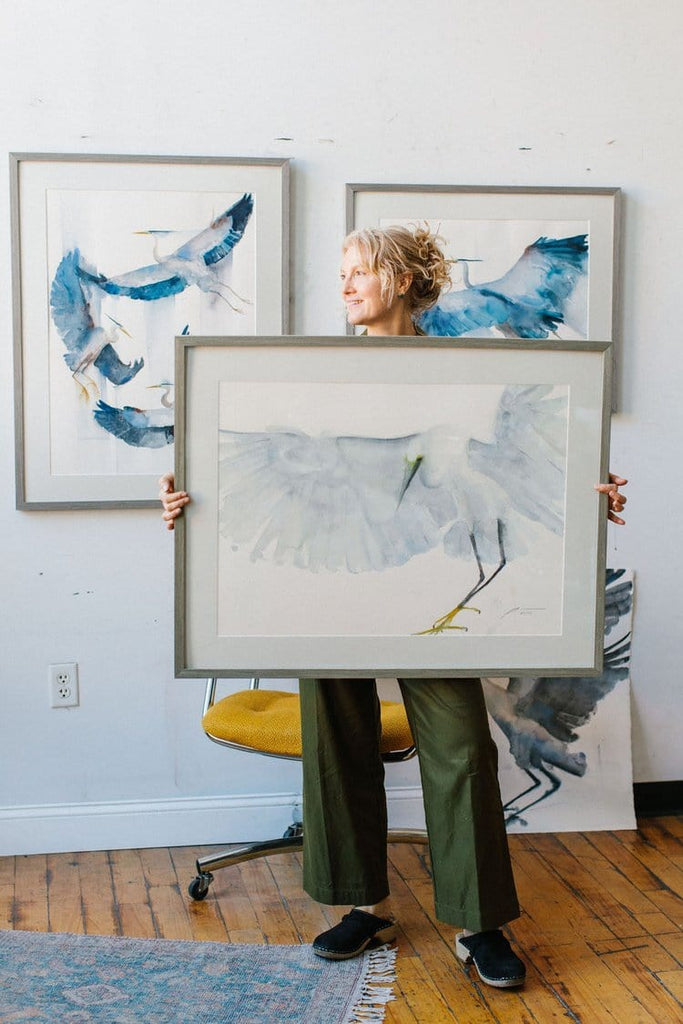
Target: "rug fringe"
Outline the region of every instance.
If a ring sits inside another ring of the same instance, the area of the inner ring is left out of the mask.
[[[353,1007],[348,1018],[348,1024],[380,1024],[385,1020],[386,1004],[395,999],[392,983],[396,981],[395,968],[397,949],[384,946],[366,953],[367,972],[361,986],[359,998]]]

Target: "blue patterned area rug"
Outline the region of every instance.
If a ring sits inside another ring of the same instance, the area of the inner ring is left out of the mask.
[[[350,961],[332,962],[316,957],[307,946],[231,945],[217,943],[120,938],[0,930],[0,1024],[192,1024],[345,1024],[384,1020],[386,1004],[392,997],[395,950],[382,948]]]

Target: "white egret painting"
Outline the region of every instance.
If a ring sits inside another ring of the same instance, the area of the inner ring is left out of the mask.
[[[176,480],[193,496],[176,534],[176,673],[186,675],[262,676],[454,676],[592,672],[598,667],[601,631],[599,582],[604,572],[605,503],[593,485],[607,473],[609,344],[416,338],[187,338],[179,339],[179,392],[184,430],[177,450]]]
[[[219,543],[221,579],[244,581],[237,591],[228,585],[220,594],[219,620],[227,631],[246,635],[350,635],[421,636],[557,633],[561,630],[568,387],[560,385],[458,385],[362,384],[286,385],[246,382],[221,385],[219,439]],[[305,597],[292,602],[293,592]]]

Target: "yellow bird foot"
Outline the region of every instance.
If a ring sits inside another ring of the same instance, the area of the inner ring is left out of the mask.
[[[481,615],[480,609],[470,606],[465,606],[459,605],[450,612],[435,621],[431,627],[419,632],[414,635],[433,635],[452,630],[468,631],[468,627],[460,625],[453,624],[453,618],[462,611],[471,611]]]

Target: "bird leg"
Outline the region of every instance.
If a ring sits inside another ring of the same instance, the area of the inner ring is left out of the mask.
[[[225,289],[238,300],[245,305],[254,305],[251,301],[241,296],[227,283],[216,279],[215,283],[217,287],[207,289],[212,293],[217,295],[230,306],[233,311],[244,315],[244,310],[233,304],[228,297],[216,289],[219,287]]]
[[[75,370],[72,375],[73,379],[78,385],[80,389],[80,396],[85,402],[93,401],[99,398],[100,393],[97,385],[83,370]]]
[[[452,610],[435,621],[430,628],[422,631],[416,635],[426,635],[440,633],[446,630],[457,629],[467,631],[467,627],[453,624],[454,617],[462,611],[467,610],[474,611],[480,614],[480,609],[468,606],[467,602],[478,593],[491,583],[507,564],[504,546],[504,529],[502,521],[497,519],[497,534],[499,553],[499,563],[495,570],[487,578],[484,571],[482,561],[480,557],[474,532],[470,532],[469,537],[479,572],[479,578],[476,584]]]
[[[546,778],[549,784],[540,796],[526,804],[522,808],[510,807],[527,794],[538,788],[543,783],[528,769],[524,769],[533,781],[532,785],[509,801],[503,807],[503,811],[510,809],[511,813],[505,819],[506,824],[517,820],[522,824],[527,824],[520,816],[532,807],[545,800],[560,788],[561,784],[560,778],[543,765],[539,765],[538,769]]]
[[[215,294],[217,296],[223,301],[235,312],[239,314],[244,314],[244,310],[233,304],[230,299],[225,296],[216,288],[207,288],[206,291],[211,294]]]

